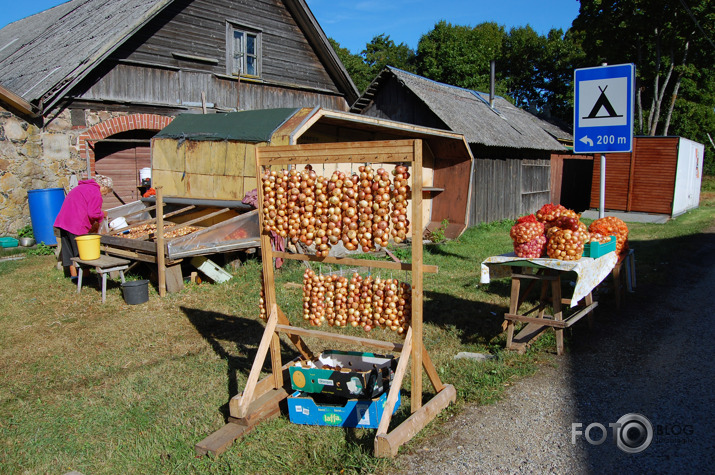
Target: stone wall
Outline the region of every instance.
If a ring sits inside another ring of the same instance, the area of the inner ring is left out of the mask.
[[[41,128],[5,110],[0,107],[0,236],[16,236],[18,229],[31,223],[27,194],[28,190],[54,188],[61,187],[67,189],[71,175],[84,173],[86,169],[86,158],[81,154],[79,137],[92,127],[106,120],[127,114],[123,112],[92,111],[86,110],[83,115],[75,110],[74,119],[82,125],[72,123],[73,116],[67,108]]]

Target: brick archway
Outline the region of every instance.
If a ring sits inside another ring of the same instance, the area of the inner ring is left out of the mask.
[[[86,157],[88,153],[93,169],[95,156],[94,150],[90,143],[103,139],[122,132],[133,130],[161,130],[171,122],[174,118],[155,114],[133,114],[131,115],[121,116],[106,120],[92,127],[79,136],[79,150],[82,158]]]

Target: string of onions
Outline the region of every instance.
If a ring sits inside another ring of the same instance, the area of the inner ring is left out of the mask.
[[[324,322],[331,326],[343,326],[361,327],[367,332],[377,327],[390,329],[403,336],[409,325],[411,314],[411,288],[408,284],[400,282],[396,279],[388,279],[374,278],[369,275],[364,277],[355,272],[350,279],[335,274],[331,275],[316,274],[312,269],[306,269],[303,279],[303,318],[314,326],[321,326]]]
[[[342,240],[345,248],[350,251],[360,249],[364,252],[374,250],[376,246],[387,246],[390,237],[397,243],[403,242],[408,235],[410,223],[407,217],[407,206],[410,193],[408,168],[399,164],[393,171],[393,179],[383,167],[375,171],[368,165],[360,166],[357,173],[348,175],[337,170],[328,178],[318,175],[308,164],[304,170],[266,170],[262,176],[263,194],[263,222],[265,232],[273,232],[296,243],[300,241],[307,246],[315,245],[316,256],[327,257],[331,248]]]

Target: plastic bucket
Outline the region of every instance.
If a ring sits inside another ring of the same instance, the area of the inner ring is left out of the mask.
[[[149,280],[140,280],[138,281],[128,281],[121,284],[122,289],[125,302],[131,305],[140,304],[148,301],[148,288]]]
[[[65,198],[64,188],[49,188],[47,189],[37,189],[28,191],[28,200],[34,237],[37,243],[43,242],[47,245],[56,245],[57,243],[53,228],[54,222],[61,208]]]
[[[151,168],[149,167],[144,167],[146,168],[141,168],[139,171],[140,181],[142,181],[146,179],[151,179]]]
[[[100,258],[100,234],[88,234],[86,235],[76,236],[76,239],[80,260],[95,260]]]
[[[128,227],[128,223],[124,217],[119,217],[112,220],[109,225],[112,230],[116,230],[122,228]]]

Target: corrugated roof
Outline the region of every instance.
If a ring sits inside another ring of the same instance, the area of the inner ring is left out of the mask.
[[[156,13],[166,6],[172,0],[72,0],[56,7],[15,22],[0,30],[0,44],[2,59],[0,70],[0,83],[28,101],[37,101],[52,89],[59,88],[81,78],[84,72],[117,46],[121,41],[141,26]]]
[[[282,124],[296,113],[300,109],[292,108],[279,108],[273,109],[253,110],[229,113],[209,114],[180,114],[168,125],[157,134],[154,138],[169,138],[199,140],[234,140],[253,143],[270,141],[273,134]]]
[[[359,111],[367,106],[379,87],[379,83],[385,80],[386,75],[392,75],[411,91],[453,131],[464,135],[468,143],[490,146],[556,151],[566,150],[551,134],[547,133],[541,125],[541,119],[513,105],[500,96],[495,97],[493,110],[489,105],[489,98],[487,94],[438,82],[395,68],[387,66],[359,100],[353,106],[352,111]]]

